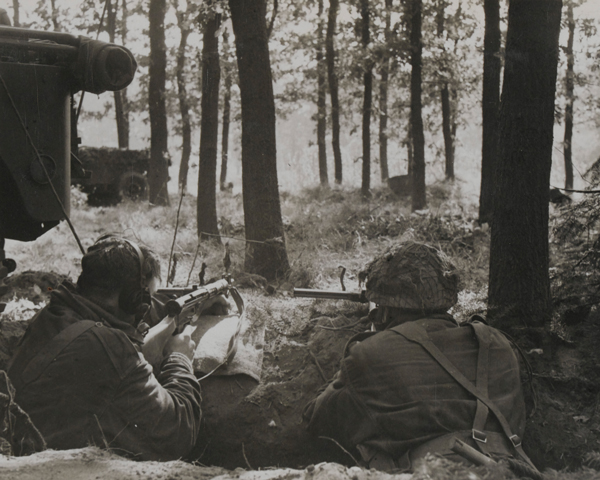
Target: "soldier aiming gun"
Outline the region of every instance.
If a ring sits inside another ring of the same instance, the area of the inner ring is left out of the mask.
[[[536,472],[521,446],[525,423],[525,408],[521,387],[518,358],[504,335],[479,320],[459,325],[447,311],[457,302],[458,276],[455,267],[444,254],[431,246],[414,242],[406,242],[394,247],[372,262],[366,269],[366,298],[378,306],[369,316],[378,331],[361,333],[349,340],[339,372],[322,393],[306,406],[305,415],[310,433],[335,439],[346,449],[359,455],[365,465],[384,471],[412,469],[417,461],[429,453],[436,453],[458,461],[469,461],[455,453],[456,439],[486,456],[513,460]]]
[[[169,317],[148,331],[145,338],[139,326],[160,280],[160,265],[154,254],[144,246],[119,237],[108,236],[98,240],[83,257],[81,274],[76,285],[66,282],[52,292],[50,303],[34,317],[9,366],[9,376],[16,389],[16,401],[28,413],[50,448],[59,449],[79,448],[91,445],[108,447],[143,460],[170,460],[184,457],[194,446],[200,424],[200,385],[194,374],[192,363],[195,347],[189,332],[175,333],[177,326],[176,316]],[[219,291],[204,300],[196,315],[213,303],[226,303]]]

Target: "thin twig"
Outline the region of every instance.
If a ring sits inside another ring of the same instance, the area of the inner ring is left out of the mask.
[[[188,286],[190,281],[191,275],[193,271],[195,265],[196,259],[197,259],[200,247],[200,242],[198,242],[195,254],[193,260],[192,265],[190,269],[186,283],[186,287]]]
[[[357,466],[359,466],[360,465],[356,458],[334,439],[329,437],[324,436],[320,436],[317,438],[329,440],[333,442],[348,455],[350,456]]]
[[[317,358],[313,352],[309,349],[308,350],[308,351],[312,357],[319,372],[323,380],[323,381],[327,382],[328,381],[319,363]]]
[[[374,207],[367,212],[366,215],[368,215],[374,211],[382,206],[382,204],[379,204]],[[346,221],[349,221],[358,215],[361,212],[355,212],[354,214],[349,217],[348,217]]]
[[[171,264],[173,256],[174,247],[178,230],[180,214],[183,198],[185,194],[182,187],[176,218],[176,223],[174,231],[173,240],[169,257],[169,262],[167,272],[169,276],[171,272]],[[167,283],[168,285],[168,278]]]
[[[243,441],[242,443],[242,450],[243,456],[245,460],[246,464],[250,470],[254,470],[250,464],[246,455],[245,451],[245,447]]]
[[[100,430],[101,436],[102,434],[102,439],[104,443],[105,449],[109,450],[109,445],[107,441],[104,433],[98,418],[96,414],[93,415],[97,423]]]
[[[199,232],[199,236],[205,235],[208,236],[224,238],[246,242],[252,243],[263,244],[270,244],[270,242],[266,241],[260,241],[237,237],[233,237],[221,234],[213,234],[206,232]]]

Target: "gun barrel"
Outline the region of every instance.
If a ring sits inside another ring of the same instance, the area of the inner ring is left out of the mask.
[[[209,299],[221,293],[226,292],[230,285],[228,279],[222,279],[220,280],[199,288],[187,294],[176,299],[170,300],[166,303],[166,309],[169,316],[179,315],[186,310],[188,310],[201,302]]]
[[[198,285],[194,285],[191,287],[180,287],[182,288],[174,287],[160,288],[156,290],[156,294],[170,295],[178,297],[186,295],[198,289]]]
[[[79,46],[79,37],[69,34],[60,32],[46,31],[6,26],[0,26],[0,37],[19,38],[27,39],[46,40],[75,47]]]
[[[294,297],[301,298],[333,299],[337,299],[350,301],[364,303],[369,303],[364,290],[358,293],[356,292],[351,292],[328,290],[294,288],[293,293]]]

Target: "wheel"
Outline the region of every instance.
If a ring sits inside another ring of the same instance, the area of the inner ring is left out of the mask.
[[[119,191],[122,197],[137,201],[142,200],[147,197],[148,189],[148,184],[145,176],[136,172],[127,172],[121,176],[119,187]]]

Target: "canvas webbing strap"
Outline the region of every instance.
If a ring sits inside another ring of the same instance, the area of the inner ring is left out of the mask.
[[[474,322],[469,324],[473,329],[479,343],[476,386],[484,395],[488,396],[489,358],[489,349],[491,342],[489,329],[481,323]],[[481,400],[477,399],[477,406],[472,429],[472,437],[482,452],[486,454],[490,453],[487,442],[487,435],[485,428],[489,413],[489,409]]]
[[[491,410],[498,420],[504,432],[521,458],[534,469],[536,468],[522,449],[521,440],[519,436],[513,433],[505,417],[495,404],[457,369],[439,349],[435,345],[428,336],[426,330],[414,322],[408,322],[391,329],[391,330],[409,340],[422,346],[438,363],[449,374],[464,388]]]
[[[68,346],[77,338],[94,326],[102,326],[102,323],[89,320],[82,320],[74,323],[60,332],[49,341],[29,362],[23,371],[21,379],[24,385],[36,380],[55,358]]]

